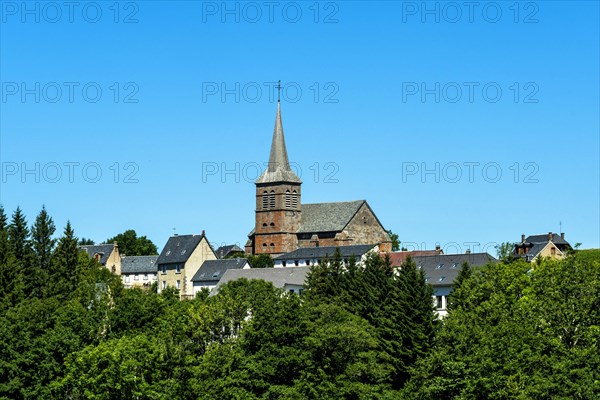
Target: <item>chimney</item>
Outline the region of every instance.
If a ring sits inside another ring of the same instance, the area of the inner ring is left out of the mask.
[[[563,240],[564,240],[565,236],[565,233],[563,232],[562,231],[560,235]]]
[[[467,249],[465,253],[466,254],[471,254],[471,250],[469,249]]]
[[[525,243],[525,234],[522,234],[521,237],[521,243]]]
[[[548,241],[552,241],[553,237],[553,236],[552,232],[549,232],[548,235]]]
[[[438,251],[442,248],[441,247],[440,245],[436,245],[435,248],[436,251]]]
[[[202,230],[202,236],[205,236],[205,230]]]

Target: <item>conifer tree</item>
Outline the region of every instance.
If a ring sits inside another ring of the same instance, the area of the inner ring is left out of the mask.
[[[35,254],[35,259],[30,268],[29,277],[30,275],[30,286],[32,291],[32,295],[39,296],[44,292],[44,288],[47,283],[51,266],[52,253],[55,246],[56,240],[52,237],[56,230],[53,220],[48,214],[44,206],[36,218],[35,222],[31,229],[31,242],[33,250]]]
[[[74,231],[69,221],[68,221],[64,231],[63,235],[59,240],[54,253],[52,261],[52,267],[50,271],[50,281],[51,281],[50,294],[67,297],[76,287],[77,281],[77,277],[79,273],[79,252],[77,244],[78,240],[75,236]]]
[[[18,207],[13,214],[11,222],[8,228],[9,241],[14,255],[18,263],[24,268],[28,266],[27,263],[30,262],[31,251],[30,242],[30,233],[28,228],[26,219],[20,208]]]
[[[18,267],[9,238],[7,222],[7,218],[3,207],[0,205],[0,309],[12,306],[18,303],[23,297],[23,277],[21,271]]]
[[[470,266],[467,262],[464,262],[454,282],[452,287],[452,291],[448,299],[448,303],[447,308],[449,312],[453,311],[459,307],[464,306],[465,301],[464,301],[466,293],[465,292],[466,288],[463,287],[465,283],[472,275],[472,270]]]

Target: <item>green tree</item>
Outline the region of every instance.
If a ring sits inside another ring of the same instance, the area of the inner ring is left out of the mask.
[[[44,291],[44,288],[47,284],[51,265],[52,255],[56,242],[53,236],[56,230],[53,220],[48,214],[44,206],[36,218],[35,222],[31,229],[31,243],[35,257],[32,264],[29,268],[29,274],[30,280],[29,285],[31,290],[31,294],[35,296],[40,297]]]
[[[398,234],[395,233],[391,230],[387,230],[388,233],[392,242],[392,251],[399,251],[400,249],[401,242],[400,242]]]
[[[96,243],[91,239],[82,237],[79,241],[78,244],[79,245],[93,245]]]
[[[68,221],[62,237],[58,241],[54,254],[51,268],[49,272],[50,279],[48,291],[50,295],[58,295],[62,297],[68,297],[76,288],[81,273],[79,251],[74,231],[69,221]]]
[[[513,253],[515,248],[515,244],[510,242],[504,242],[495,246],[496,251],[497,255],[497,258],[502,261],[507,262],[513,259],[514,258]]]
[[[105,243],[110,243],[117,242],[120,253],[130,256],[137,256],[154,255],[158,254],[156,245],[149,239],[145,236],[138,237],[135,230],[126,230],[126,231],[106,240]]]
[[[257,255],[249,255],[248,257],[248,261],[252,268],[270,268],[274,267],[274,262],[272,258],[269,254],[261,254]]]
[[[16,305],[24,297],[24,284],[22,270],[19,266],[13,252],[13,248],[9,240],[9,228],[6,223],[7,219],[6,215],[2,206],[0,206],[0,309]]]

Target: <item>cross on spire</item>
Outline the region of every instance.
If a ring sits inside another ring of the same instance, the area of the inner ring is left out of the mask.
[[[278,91],[278,103],[280,102],[280,98],[281,84],[281,80],[279,80],[278,83],[277,87]]]

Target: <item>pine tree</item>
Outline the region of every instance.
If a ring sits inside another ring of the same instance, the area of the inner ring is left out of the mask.
[[[50,272],[50,279],[49,294],[67,297],[73,292],[77,285],[77,279],[79,272],[79,250],[77,245],[78,241],[76,237],[69,221],[68,221],[63,235],[59,240],[53,256]]]
[[[2,206],[0,206],[0,309],[12,306],[18,303],[23,297],[23,277],[21,271],[18,267],[9,238],[7,222],[7,218]]]
[[[8,228],[9,241],[14,255],[16,259],[20,264],[22,268],[25,268],[30,261],[31,250],[29,238],[30,238],[30,233],[28,228],[26,219],[19,206],[13,214],[11,222]]]
[[[463,286],[468,279],[472,276],[472,270],[470,266],[466,261],[462,265],[458,275],[454,282],[452,287],[452,291],[448,299],[448,303],[447,308],[449,312],[454,310],[459,307],[464,306],[465,301],[464,300],[467,294],[463,288]]]
[[[44,206],[36,218],[35,222],[31,230],[32,242],[32,247],[35,254],[35,261],[31,266],[30,271],[32,295],[39,296],[44,292],[44,287],[48,282],[49,270],[50,272],[52,254],[56,241],[52,237],[56,230],[53,220],[48,214]]]

